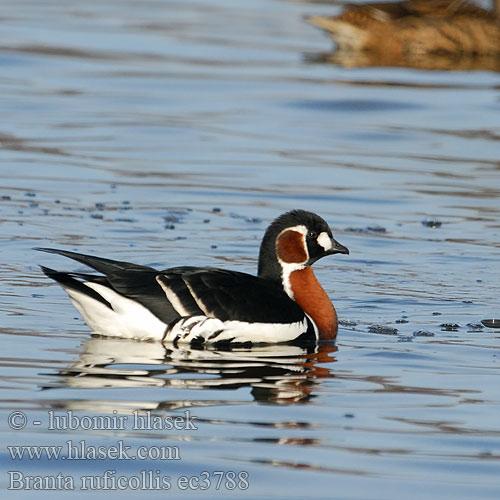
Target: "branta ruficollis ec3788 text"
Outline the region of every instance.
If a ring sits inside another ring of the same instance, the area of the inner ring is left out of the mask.
[[[176,267],[160,271],[145,266],[43,247],[39,250],[63,255],[86,265],[102,274],[67,273],[41,267],[45,274],[62,285],[80,314],[95,333],[108,336],[143,339],[154,339],[166,342],[198,344],[245,344],[307,342],[335,338],[337,334],[337,316],[334,306],[316,278],[310,266],[320,258],[337,253],[349,254],[348,249],[335,240],[327,223],[316,214],[302,210],[294,210],[278,217],[268,228],[261,243],[257,276],[244,273],[213,268],[191,267]]]

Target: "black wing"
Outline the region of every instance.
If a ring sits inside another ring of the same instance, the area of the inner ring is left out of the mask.
[[[302,309],[291,299],[286,294],[281,287],[261,278],[244,273],[208,268],[175,268],[161,272],[156,279],[167,289],[174,294],[185,309],[188,315],[203,315],[217,318],[223,321],[235,320],[252,323],[256,322],[271,323],[288,323],[301,321],[305,318]]]
[[[83,264],[105,275],[107,275],[117,271],[132,270],[147,270],[154,271],[154,269],[150,267],[135,264],[127,262],[113,260],[69,251],[49,248],[35,248],[35,250],[41,251],[49,253],[53,253],[67,257]]]
[[[167,299],[164,292],[156,280],[158,271],[153,268],[126,262],[112,260],[68,251],[46,248],[37,248],[37,250],[58,254],[72,259],[100,272],[103,276],[79,273],[68,273],[55,271],[41,267],[45,274],[65,287],[74,289],[104,303],[109,307],[113,307],[96,292],[84,284],[81,280],[97,283],[108,287],[122,295],[138,302],[148,309],[162,321],[168,324],[179,317]]]
[[[280,285],[249,274],[212,268],[178,267],[160,271],[150,267],[62,250],[43,248],[37,250],[63,255],[90,267],[103,274],[97,275],[78,273],[66,273],[42,268],[47,275],[65,286],[87,294],[93,298],[111,306],[107,301],[79,280],[89,281],[103,285],[126,297],[138,302],[148,309],[162,321],[168,324],[178,319],[180,315],[187,316],[204,315],[226,321],[234,320],[252,323],[288,323],[302,321],[305,315],[300,307],[287,296]],[[171,291],[176,299],[176,303],[172,304],[165,293],[165,289]],[[182,306],[183,313],[178,312],[178,304]]]

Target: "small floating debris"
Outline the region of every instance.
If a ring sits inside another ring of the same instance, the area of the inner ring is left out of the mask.
[[[460,327],[460,325],[456,323],[444,323],[440,325],[442,331],[458,331],[458,330]]]
[[[426,219],[421,222],[425,227],[434,228],[438,228],[442,226],[442,222],[437,219]]]
[[[409,323],[409,320],[404,317],[401,318],[396,320],[395,323],[400,324],[404,324]]]
[[[105,217],[101,214],[94,213],[89,216],[94,219],[98,219],[100,220],[104,218]]]
[[[368,232],[381,233],[385,233],[387,232],[386,228],[376,225],[374,226],[369,226],[366,228]]]
[[[232,212],[228,215],[232,218],[239,219],[243,219],[247,222],[250,223],[261,223],[262,221],[263,220],[257,217],[249,217],[233,212]]]
[[[443,313],[437,312],[433,312],[432,315],[437,316],[441,315]]]
[[[414,332],[413,333],[413,337],[434,337],[435,335],[434,333],[426,330],[419,330]]]
[[[479,457],[490,458],[490,457],[494,457],[494,454],[492,452],[488,451],[483,451],[478,454]]]
[[[386,228],[383,227],[378,225],[374,225],[372,226],[368,226],[364,228],[359,228],[349,227],[344,230],[347,232],[368,233],[385,233],[387,232]]]
[[[189,208],[179,208],[169,207],[166,208],[167,214],[162,218],[165,222],[165,229],[171,230],[175,229],[175,224],[182,223],[184,218],[188,213],[193,210]]]
[[[385,335],[397,335],[399,331],[395,328],[382,325],[372,325],[368,328],[368,332],[373,333]]]
[[[172,214],[170,214],[164,217],[164,221],[167,223],[179,223],[181,220],[179,216]]]
[[[485,320],[481,320],[481,322],[485,327],[489,328],[493,328],[500,329],[500,319],[483,319]]]
[[[340,320],[339,319],[338,324],[344,327],[350,327],[352,328],[358,325],[357,321],[349,320]]]
[[[470,329],[467,331],[471,332],[474,332],[483,330],[484,326],[480,323],[468,323],[467,326]]]

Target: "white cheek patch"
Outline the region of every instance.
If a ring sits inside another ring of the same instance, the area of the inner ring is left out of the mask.
[[[317,242],[319,246],[320,246],[326,251],[328,251],[332,249],[332,243],[331,239],[326,232],[321,232],[317,238]]]

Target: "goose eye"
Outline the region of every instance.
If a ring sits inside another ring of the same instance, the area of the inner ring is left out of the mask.
[[[308,237],[312,239],[315,239],[317,237],[317,233],[314,231],[309,231],[308,233]]]

